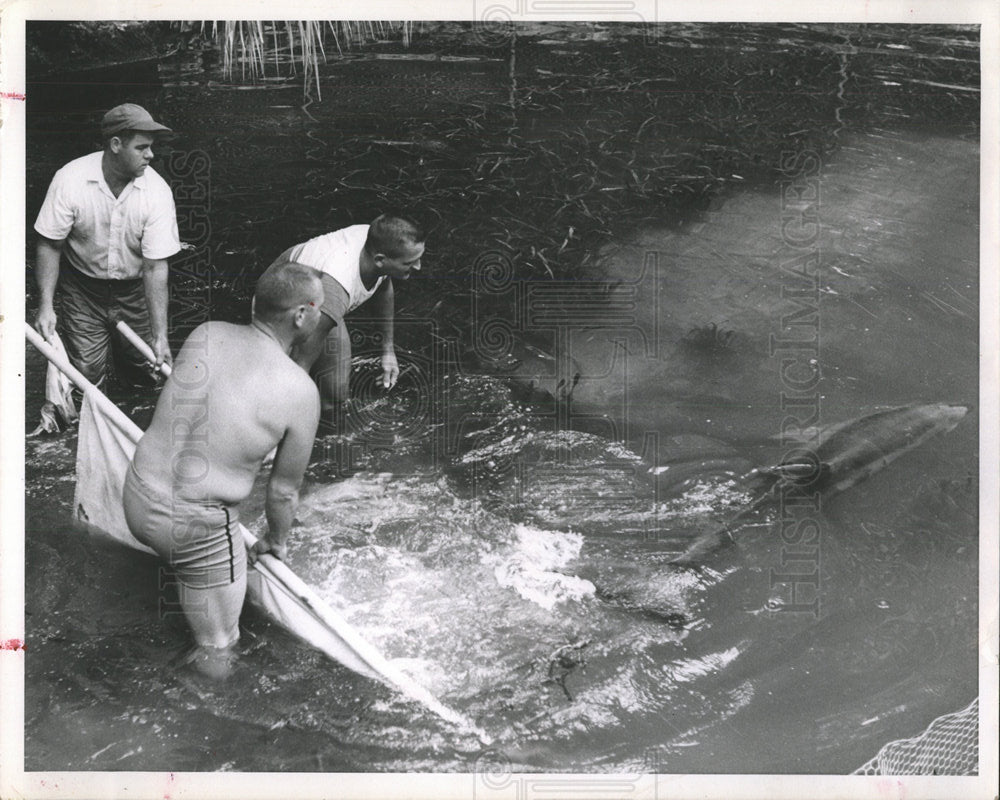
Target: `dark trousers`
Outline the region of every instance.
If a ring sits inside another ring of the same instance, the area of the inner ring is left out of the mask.
[[[71,361],[85,377],[100,388],[105,388],[109,367],[113,365],[116,377],[126,386],[149,388],[157,383],[143,356],[119,334],[114,325],[122,319],[144,340],[151,343],[149,316],[142,279],[126,280],[103,280],[86,276],[64,262],[60,270],[59,288],[60,295],[59,332]]]

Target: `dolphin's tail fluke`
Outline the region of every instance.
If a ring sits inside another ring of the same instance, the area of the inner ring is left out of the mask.
[[[696,538],[698,539],[680,555],[672,559],[668,563],[674,566],[698,569],[706,556],[711,553],[731,544],[735,541],[728,524]]]
[[[755,512],[763,505],[772,498],[777,480],[772,478],[766,490],[759,495],[751,504],[737,514],[723,525],[697,537],[694,543],[687,548],[682,554],[669,561],[670,565],[689,567],[697,567],[706,555],[735,542],[734,530],[738,527],[737,523]]]

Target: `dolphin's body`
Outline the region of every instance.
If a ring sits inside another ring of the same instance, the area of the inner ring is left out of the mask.
[[[746,480],[764,480],[764,487],[752,503],[724,526],[702,535],[682,554],[670,563],[691,566],[719,547],[733,540],[734,523],[785,491],[795,490],[832,494],[843,491],[864,480],[935,435],[953,429],[969,410],[965,407],[939,403],[922,405],[914,404],[891,408],[846,422],[803,430],[794,440],[797,448],[791,456],[772,468],[756,470],[746,476]]]

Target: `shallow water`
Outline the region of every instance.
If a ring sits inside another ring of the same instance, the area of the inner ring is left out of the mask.
[[[977,694],[978,147],[972,120],[961,116],[945,129],[927,108],[926,81],[960,83],[968,48],[943,36],[872,29],[860,44],[849,32],[687,26],[661,41],[686,88],[700,52],[779,70],[825,87],[825,94],[788,100],[815,110],[826,146],[803,176],[814,143],[790,138],[787,174],[742,175],[681,219],[648,206],[576,271],[545,280],[517,261],[509,281],[475,282],[472,264],[428,261],[426,278],[400,291],[404,376],[389,399],[374,393],[362,337],[352,435],[319,443],[290,556],[291,564],[373,642],[450,705],[471,716],[497,740],[492,754],[423,710],[330,662],[248,609],[239,670],[224,688],[205,685],[174,662],[188,638],[155,561],[70,531],[74,437],[28,442],[26,766],[30,769],[357,771],[471,770],[487,758],[529,770],[657,770],[663,772],[849,772],[892,738],[915,735],[938,715],[961,708]],[[359,165],[376,160],[388,182],[395,169],[450,158],[467,175],[465,155],[442,155],[434,137],[465,102],[504,105],[504,53],[482,50],[472,63],[357,58],[328,66],[325,78],[344,92],[302,109],[301,87],[294,82],[247,90],[225,84],[216,66],[185,58],[161,65],[148,99],[182,134],[173,151],[207,153],[206,182],[174,160],[174,182],[210,192],[209,217],[193,192],[181,234],[195,244],[186,287],[213,280],[214,292],[175,296],[181,329],[197,322],[198,302],[221,318],[238,318],[251,277],[290,243],[367,213],[392,191],[353,186],[340,159],[356,145]],[[735,476],[781,459],[782,396],[790,387],[768,342],[790,330],[817,341],[819,424],[840,422],[895,404],[944,401],[972,407],[964,422],[845,493],[822,501],[818,554],[801,567],[819,572],[818,591],[801,586],[806,612],[772,575],[786,567],[776,508],[746,520],[735,547],[714,555],[700,573],[667,564],[692,538],[745,508],[750,498]],[[557,31],[554,43],[519,42],[522,86],[577,71],[610,85],[631,78],[632,50],[615,39],[574,43]],[[34,108],[27,216],[32,217],[52,169],[86,139],[73,109]],[[804,305],[788,265],[816,250],[815,308],[783,323]],[[605,98],[575,95],[566,117],[610,124]],[[481,345],[488,321],[517,319],[508,351]],[[519,123],[543,145],[560,127],[528,105]],[[28,418],[40,402],[42,361],[29,352]],[[738,104],[763,101],[736,91],[734,105],[718,106],[716,125],[739,125]],[[887,81],[910,88],[873,111],[871,89]],[[424,109],[394,118],[372,110],[407,96]],[[811,242],[787,225],[814,215],[821,227]],[[361,144],[372,139],[421,142],[366,154]],[[441,234],[439,253],[456,254],[458,234]],[[125,410],[148,416],[148,398],[133,398]],[[243,517],[253,521],[262,509],[258,488]],[[887,63],[886,42],[902,54]]]

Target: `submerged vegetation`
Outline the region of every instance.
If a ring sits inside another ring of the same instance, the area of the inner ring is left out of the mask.
[[[435,256],[466,271],[509,262],[517,275],[557,278],[576,274],[607,243],[639,224],[672,225],[710,207],[726,186],[781,179],[783,154],[812,150],[821,155],[836,147],[843,124],[877,125],[895,115],[923,114],[934,124],[974,119],[975,95],[940,89],[937,106],[928,109],[927,86],[893,85],[879,77],[886,63],[879,31],[794,27],[780,32],[813,41],[814,47],[790,50],[771,32],[740,26],[713,26],[710,34],[733,46],[714,50],[695,49],[692,30],[665,27],[652,42],[639,30],[622,30],[618,38],[559,50],[528,28],[516,28],[500,45],[483,46],[469,27],[464,38],[428,34],[420,50],[454,58],[480,59],[481,81],[490,91],[446,107],[431,91],[410,91],[391,128],[367,137],[328,139],[321,128],[310,135],[323,140],[323,160],[351,168],[311,172],[313,193],[328,199],[334,216],[348,220],[388,206],[418,209],[436,226]],[[915,60],[930,82],[955,83],[977,79],[975,62]],[[958,56],[975,44],[956,41],[951,46]],[[441,91],[449,91],[445,74]]]
[[[373,24],[363,23],[222,23],[204,28],[208,41],[222,43],[222,61],[236,79],[287,84],[289,75],[308,76],[303,111],[289,110],[284,135],[297,139],[293,197],[256,196],[257,208],[234,207],[216,228],[240,232],[242,257],[232,268],[249,269],[250,281],[214,296],[217,313],[239,315],[256,275],[283,245],[374,216],[387,208],[407,209],[426,222],[435,274],[457,279],[463,296],[484,280],[511,286],[516,282],[584,277],[609,244],[627,245],[630,232],[643,227],[676,227],[717,206],[724,192],[736,186],[780,182],[787,159],[808,151],[823,157],[838,147],[844,130],[895,124],[900,118],[976,136],[978,70],[976,33],[912,28],[905,52],[894,48],[899,32],[875,26],[662,25],[654,29],[613,24],[516,26],[487,39],[470,23]],[[417,281],[406,287],[406,313],[435,320],[444,336],[468,336],[468,320],[449,302],[444,308],[432,282]],[[501,319],[510,312],[504,292],[478,291],[475,312],[483,319]],[[685,342],[718,353],[730,352],[731,338],[717,331]]]
[[[736,332],[732,330],[725,330],[714,323],[693,328],[682,338],[682,343],[693,351],[698,351],[712,355],[718,355],[731,349]]]
[[[230,289],[213,283],[213,312],[226,318],[242,315],[255,277],[287,243],[363,220],[389,208],[406,208],[428,224],[435,274],[448,274],[472,290],[476,281],[580,278],[609,243],[628,244],[628,234],[641,226],[673,227],[714,208],[727,188],[782,181],[784,159],[809,150],[822,156],[839,146],[844,130],[908,124],[945,127],[967,136],[978,135],[978,33],[973,29],[910,26],[686,24],[548,23],[512,26],[486,36],[471,23],[318,21],[146,23],[137,41],[171,34],[187,51],[204,50],[207,69],[219,64],[234,82],[289,91],[279,105],[226,117],[227,86],[206,86],[203,99],[188,85],[172,90],[179,110],[200,99],[198,124],[228,131],[201,143],[213,161],[213,229],[223,238],[213,244],[213,271]],[[407,288],[407,312],[439,321],[445,335],[468,330],[428,282],[414,282]],[[58,46],[100,32],[84,23],[47,23],[29,30],[29,40]],[[491,318],[510,311],[500,290],[480,292],[475,312]],[[723,351],[732,343],[714,334],[695,341]],[[291,160],[265,176],[260,171],[275,155]],[[112,26],[107,35],[132,41],[139,32]],[[291,90],[301,79],[307,97],[300,106]]]

